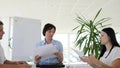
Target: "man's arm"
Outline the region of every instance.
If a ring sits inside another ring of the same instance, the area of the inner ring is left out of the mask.
[[[21,64],[15,65],[11,64],[13,65],[9,64],[0,64],[0,68],[30,68],[32,67],[26,64]]]
[[[13,65],[7,64],[0,64],[0,68],[21,68],[17,65]]]
[[[24,61],[13,61],[5,60],[4,64],[28,64]]]
[[[59,63],[62,63],[63,59],[63,54],[61,52],[58,52],[54,53],[58,58]]]
[[[5,60],[4,64],[18,64],[14,61],[13,61]]]

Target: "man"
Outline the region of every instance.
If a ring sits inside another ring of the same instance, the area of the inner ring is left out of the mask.
[[[42,58],[42,56],[38,55],[35,56],[35,63],[41,65],[57,65],[62,64],[63,58],[63,47],[61,42],[57,40],[54,40],[53,37],[55,33],[56,29],[57,28],[53,25],[54,24],[49,23],[45,24],[45,25],[43,29],[43,36],[45,36],[45,39],[40,41],[36,46],[37,47],[44,46],[48,45],[46,46],[51,45],[53,45],[55,47],[57,47],[55,48],[59,51],[57,52],[55,52],[54,55],[46,58]]]
[[[30,64],[29,66],[26,62],[22,61],[10,61],[5,58],[4,52],[2,47],[1,46],[0,44],[0,68],[30,68]],[[4,33],[3,28],[3,24],[0,20],[0,41],[2,38]]]

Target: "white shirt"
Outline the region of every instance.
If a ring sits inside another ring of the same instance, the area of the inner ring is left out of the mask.
[[[4,53],[2,46],[0,44],[0,64],[3,64],[6,59]]]
[[[120,47],[114,47],[109,55],[108,55],[109,51],[106,51],[103,56],[100,58],[100,61],[102,61],[105,64],[110,66],[112,66],[112,62],[117,59],[120,58]],[[106,56],[108,57],[106,58]],[[108,56],[107,55],[108,55]]]

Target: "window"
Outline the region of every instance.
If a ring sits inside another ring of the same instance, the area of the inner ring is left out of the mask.
[[[61,42],[63,45],[64,53],[63,51],[64,58],[63,63],[67,64],[71,64],[76,63],[74,64],[81,63],[79,57],[75,52],[71,50],[71,46],[72,47],[75,45],[74,40],[75,42],[76,35],[74,34],[55,34],[54,37],[54,39],[61,41]]]

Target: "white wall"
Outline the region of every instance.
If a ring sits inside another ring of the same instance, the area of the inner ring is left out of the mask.
[[[103,8],[103,11],[101,16],[99,17],[110,17],[113,19],[108,23],[112,23],[112,28],[113,26],[119,33],[120,31],[116,29],[119,29],[120,21],[120,13],[119,15],[120,10],[119,5],[120,7],[120,0],[0,0],[0,9],[1,7],[0,17],[3,16],[16,16],[23,17],[27,18],[40,19],[42,23],[42,26],[46,23],[50,22],[51,23],[55,24],[57,28],[57,33],[76,33],[71,30],[77,25],[79,24],[75,22],[75,20],[76,14],[85,15],[85,17],[92,18],[100,8]]]

